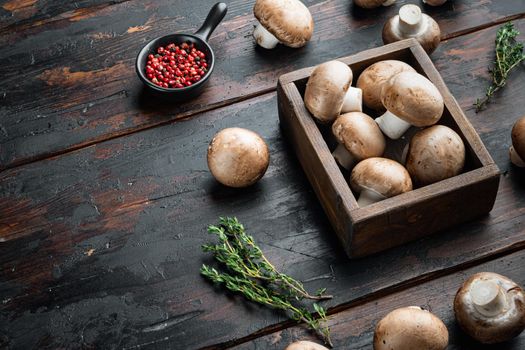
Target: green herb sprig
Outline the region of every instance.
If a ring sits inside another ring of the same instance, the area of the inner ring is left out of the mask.
[[[492,83],[487,89],[484,98],[480,99],[478,98],[474,104],[476,108],[476,113],[482,110],[492,98],[495,93],[506,85],[510,72],[518,65],[525,60],[525,54],[523,51],[524,47],[523,43],[517,42],[516,37],[520,34],[518,30],[515,29],[513,23],[509,22],[499,28],[496,35],[496,59],[493,66],[489,71],[492,77]]]
[[[261,250],[255,243],[253,237],[247,234],[242,224],[235,218],[220,218],[220,223],[216,226],[212,225],[208,227],[208,232],[217,236],[220,242],[214,244],[207,244],[202,246],[203,251],[212,253],[217,261],[225,267],[226,273],[204,264],[201,268],[201,274],[215,283],[223,285],[231,291],[243,294],[248,300],[277,309],[283,310],[289,314],[293,320],[305,322],[308,326],[322,337],[326,344],[332,346],[329,328],[321,324],[327,321],[327,317],[325,309],[316,303],[312,304],[318,316],[315,316],[304,307],[297,305],[301,299],[321,300],[330,299],[332,295],[325,295],[326,289],[319,289],[315,295],[308,294],[302,283],[285,274],[280,272],[270,263]]]

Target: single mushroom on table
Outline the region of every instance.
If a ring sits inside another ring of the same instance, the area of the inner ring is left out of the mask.
[[[511,135],[512,139],[512,145],[509,150],[511,162],[515,165],[519,167],[525,167],[525,117],[522,117],[514,124]]]
[[[436,316],[430,312],[415,306],[401,308],[394,310],[385,316],[377,325],[374,332],[373,349],[376,350],[444,350],[448,345],[448,331],[444,323]]]
[[[396,1],[397,0],[354,0],[354,4],[362,8],[369,9],[378,8],[376,7],[385,6],[389,6],[393,5]]]
[[[259,22],[254,31],[253,35],[258,45],[267,49],[273,49],[280,43],[289,47],[296,48],[304,46],[311,38],[313,33],[314,25],[313,19],[309,10],[300,0],[256,0],[253,10],[255,16]]]
[[[382,34],[383,42],[387,44],[409,38],[415,38],[421,45],[426,52],[430,54],[437,48],[440,42],[440,29],[436,21],[431,17],[421,12],[421,9],[416,5],[408,4],[401,7],[398,14],[387,21],[384,26]]]
[[[357,193],[361,193],[357,202],[360,208],[397,195],[412,190],[412,182],[409,174],[405,168],[400,164],[392,160],[378,157],[372,157],[364,160],[358,163],[353,169],[351,173],[350,182],[351,188]]]
[[[442,116],[444,109],[444,103],[442,95],[433,83],[423,76],[415,72],[405,71],[392,76],[388,81],[383,84],[381,95],[381,100],[383,105],[387,111],[380,117],[375,119],[384,134],[393,139],[399,139],[411,126],[422,127],[430,126],[436,123]]]
[[[265,173],[269,164],[269,150],[265,142],[259,135],[252,131],[245,129],[236,127],[223,129],[214,136],[209,145],[207,155],[208,166],[212,174],[218,181],[224,185],[232,187],[246,187],[251,185],[258,181]]]
[[[328,350],[327,348],[319,344],[309,341],[297,341],[287,346],[285,350]]]
[[[462,171],[465,161],[465,146],[460,136],[453,130],[448,127],[441,125],[435,125],[418,132],[413,136],[409,144],[406,167],[415,183],[422,186],[434,183],[457,175]]]
[[[307,82],[304,98],[305,105],[315,118],[321,122],[325,123],[333,121],[342,113],[355,111],[362,112],[362,90],[351,86],[353,75],[351,68],[345,64],[339,61],[330,61],[318,65],[313,71]]]
[[[478,342],[489,344],[505,342],[519,335],[525,328],[525,293],[521,287],[507,277],[492,272],[480,272],[470,277],[457,292],[454,302],[454,308],[456,319],[463,330]]]
[[[362,90],[362,99],[365,106],[376,111],[384,111],[384,107],[381,101],[381,91],[383,84],[396,74],[406,71],[416,72],[415,69],[408,64],[404,62],[396,60],[383,60],[375,63],[365,69],[360,75],[355,86]]]
[[[339,144],[332,154],[338,163],[344,168],[348,170],[353,166],[353,164],[367,158],[383,156],[386,144],[385,139],[378,126],[371,117],[361,112],[349,112],[338,117],[332,126],[332,131]]]

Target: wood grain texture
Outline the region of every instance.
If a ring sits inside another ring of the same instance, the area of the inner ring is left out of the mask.
[[[496,272],[507,276],[522,286],[525,286],[525,250],[511,255],[456,273],[398,292],[382,297],[370,302],[352,307],[331,317],[329,323],[331,327],[334,349],[372,349],[374,328],[381,318],[394,309],[407,306],[419,306],[434,313],[443,320],[449,331],[449,343],[448,350],[468,349],[499,350],[517,350],[525,348],[525,332],[510,342],[488,346],[484,346],[477,343],[461,331],[454,317],[453,302],[457,290],[468,277],[475,273],[485,271]],[[276,332],[233,348],[237,350],[260,349],[283,349],[290,343],[297,340],[308,340],[320,342],[301,326],[297,326],[285,330]]]
[[[348,260],[290,148],[282,137],[277,120],[277,100],[274,93],[206,113],[198,117],[101,143],[67,154],[0,173],[0,236],[3,241],[0,246],[0,340],[14,349],[36,347],[60,348],[74,343],[84,347],[131,348],[195,348],[217,344],[231,344],[290,324],[283,315],[243,302],[241,298],[212,287],[197,274],[200,264],[211,261],[200,251],[200,245],[210,240],[204,229],[220,215],[237,215],[279,268],[305,282],[308,290],[326,287],[336,298],[326,305],[336,309],[350,303],[369,300],[411,284],[416,284],[448,272],[525,247],[525,179],[521,171],[509,165],[507,151],[511,125],[518,112],[514,102],[525,99],[525,80],[513,79],[489,111],[474,116],[469,108],[475,91],[482,91],[486,83],[485,68],[491,60],[488,31],[448,41],[437,51],[435,60],[447,84],[470,116],[493,158],[504,173],[495,207],[490,215],[448,231],[372,257],[356,261]],[[268,142],[271,152],[271,164],[267,174],[258,185],[241,192],[219,186],[207,171],[205,156],[207,144],[215,132],[229,126],[245,127],[260,133]],[[458,50],[475,50],[475,54],[453,54]]]
[[[367,11],[354,7],[345,0],[329,1],[313,0],[307,1],[316,22],[316,30],[312,42],[303,49],[297,50],[282,47],[270,52],[255,48],[251,36],[254,20],[251,10],[253,1],[234,0],[229,2],[229,13],[212,38],[211,43],[220,58],[210,85],[201,97],[183,104],[162,103],[147,96],[133,70],[135,56],[141,46],[150,39],[167,33],[193,31],[197,28],[209,9],[209,2],[203,1],[192,2],[191,10],[181,11],[185,6],[182,2],[163,1],[92,2],[94,7],[79,1],[80,8],[61,12],[37,1],[33,6],[50,10],[50,18],[40,18],[37,11],[35,19],[14,29],[6,29],[0,33],[0,52],[2,84],[0,88],[0,169],[17,165],[91,144],[95,142],[161,124],[275,89],[278,76],[286,72],[357,52],[380,44],[381,23],[396,12],[396,7]],[[494,0],[474,1],[466,0],[427,10],[442,25],[444,36],[450,36],[515,15],[519,16],[525,12],[525,4],[520,0],[510,0],[504,3]],[[407,2],[401,0],[397,7]]]

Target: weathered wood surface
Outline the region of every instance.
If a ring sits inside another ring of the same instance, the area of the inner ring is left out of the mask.
[[[251,11],[253,1],[236,0],[229,3],[229,13],[212,38],[211,43],[220,59],[210,84],[202,96],[190,102],[176,105],[159,103],[145,95],[133,68],[134,59],[141,46],[150,39],[167,33],[193,31],[199,26],[211,5],[208,1],[185,2],[159,1],[102,1],[58,2],[47,11],[48,2],[27,0],[9,0],[2,3],[4,23],[10,23],[9,12],[16,20],[0,32],[0,75],[3,79],[0,89],[0,169],[10,167],[91,144],[95,142],[161,124],[205,110],[230,103],[275,89],[277,78],[280,74],[337,57],[344,56],[381,44],[381,23],[394,14],[399,6],[410,1],[400,1],[396,6],[367,12],[355,7],[346,0],[329,1],[313,0],[307,1],[316,22],[315,36],[308,46],[298,51],[282,47],[270,52],[254,48],[251,37],[254,21]],[[518,0],[499,1],[495,0],[466,0],[450,2],[439,8],[425,8],[442,26],[444,37],[454,36],[507,19],[525,16],[525,2]]]
[[[489,110],[475,116],[469,107],[474,96],[482,91],[486,83],[486,67],[491,60],[493,28],[447,41],[434,55],[437,66],[453,93],[467,112],[499,167],[504,171],[495,208],[488,216],[446,232],[357,262],[347,259],[291,150],[278,129],[276,96],[272,93],[203,114],[198,117],[100,143],[77,151],[0,173],[0,236],[4,241],[0,246],[0,340],[13,348],[47,347],[126,348],[196,348],[216,344],[231,345],[291,324],[282,315],[244,302],[239,298],[212,287],[197,274],[200,264],[210,261],[198,248],[209,239],[205,231],[206,224],[215,222],[218,215],[237,215],[279,268],[304,281],[311,291],[325,285],[335,297],[327,306],[343,308],[354,303],[368,301],[397,289],[421,283],[437,276],[525,248],[525,196],[525,179],[521,171],[509,166],[507,151],[510,127],[521,112],[515,102],[525,99],[525,81],[518,77],[512,80]],[[271,166],[261,182],[248,190],[238,191],[219,186],[207,171],[205,156],[208,141],[218,129],[234,125],[256,130],[267,140],[271,150]]]
[[[422,285],[417,286],[379,298],[370,302],[350,308],[331,317],[329,322],[332,332],[332,339],[334,343],[334,349],[372,349],[374,328],[380,319],[395,308],[415,305],[431,311],[443,320],[449,330],[449,350],[469,349],[520,350],[525,348],[525,333],[507,343],[488,346],[481,346],[461,331],[454,317],[453,302],[456,292],[463,282],[471,275],[478,272],[488,271],[502,274],[512,279],[518,284],[525,285],[525,251],[521,251],[500,259],[493,260],[478,266],[442,277]],[[320,342],[301,326],[285,329],[233,348],[237,350],[246,349],[283,349],[291,342],[301,340]]]

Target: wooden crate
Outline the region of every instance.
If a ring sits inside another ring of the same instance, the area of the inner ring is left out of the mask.
[[[427,54],[413,38],[338,59],[353,68],[354,83],[365,68],[378,61],[389,59],[401,60],[411,65],[435,84],[443,96],[445,104],[445,110],[439,123],[452,128],[462,137],[466,148],[466,162],[464,170],[460,175],[390,198],[363,208],[359,207],[347,181],[350,173],[338,166],[330,153],[337,145],[330,131],[331,125],[322,125],[316,122],[304,105],[303,98],[306,83],[314,67],[302,69],[281,76],[278,83],[278,99],[279,117],[282,131],[293,147],[306,174],[349,257],[354,258],[369,255],[439,231],[488,213],[493,207],[498,189],[500,172],[474,129],[449,91]],[[409,136],[400,141],[388,141],[387,149],[401,147],[408,142]],[[379,116],[365,110],[364,112],[374,117]]]

